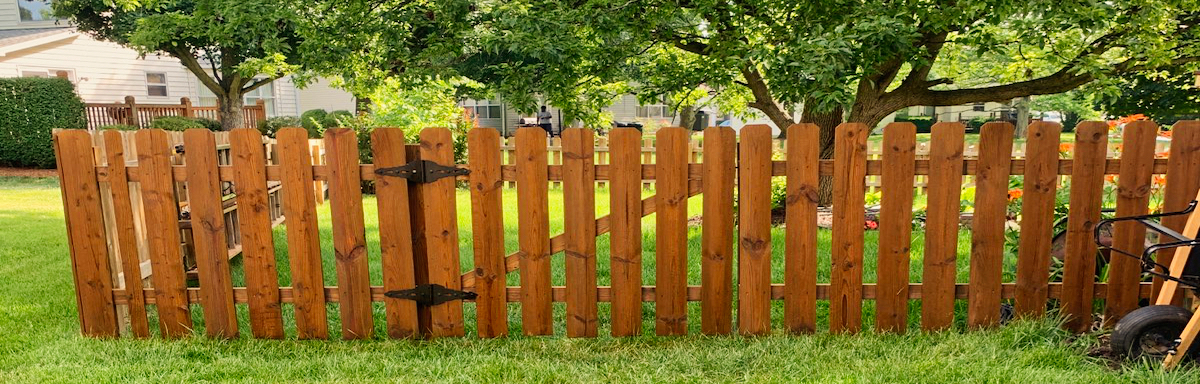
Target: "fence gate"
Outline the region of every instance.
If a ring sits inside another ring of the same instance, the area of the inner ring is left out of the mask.
[[[848,122],[835,130],[833,159],[821,159],[817,125],[788,126],[786,143],[775,143],[769,126],[713,127],[696,136],[681,128],[663,128],[648,137],[633,129],[614,129],[602,138],[590,130],[570,129],[550,142],[538,128],[521,128],[507,145],[494,129],[479,128],[466,133],[467,164],[454,164],[456,140],[448,129],[426,128],[412,145],[400,129],[380,128],[370,134],[374,164],[359,164],[361,138],[348,128],[327,130],[323,157],[315,155],[303,128],[282,129],[273,143],[249,128],[229,133],[228,162],[220,160],[214,133],[196,129],[183,134],[182,162],[166,131],[140,129],[131,140],[111,131],[101,140],[85,131],[57,131],[55,140],[82,331],[91,336],[150,336],[156,324],[162,338],[185,337],[201,327],[209,337],[233,338],[245,322],[255,338],[325,339],[332,320],[346,339],[463,336],[469,328],[482,337],[501,337],[514,328],[527,335],[552,335],[562,326],[569,337],[688,334],[693,328],[705,334],[812,333],[825,315],[831,332],[858,332],[866,322],[881,331],[903,332],[910,327],[910,306],[920,304],[920,327],[930,331],[952,326],[956,301],[965,300],[968,327],[997,326],[1002,303],[1013,302],[1019,315],[1041,316],[1051,302],[1070,318],[1070,328],[1083,331],[1090,324],[1094,299],[1102,299],[1110,321],[1133,309],[1156,282],[1141,282],[1136,263],[1113,260],[1106,281],[1097,280],[1091,226],[1100,218],[1106,176],[1119,175],[1116,211],[1123,216],[1147,212],[1155,175],[1168,175],[1161,209],[1176,210],[1188,204],[1200,184],[1192,175],[1200,161],[1200,121],[1175,124],[1170,158],[1155,155],[1157,124],[1137,121],[1123,128],[1123,158],[1108,158],[1109,126],[1090,121],[1077,126],[1074,143],[1061,143],[1058,124],[1038,122],[1020,139],[1007,122],[983,125],[975,156],[964,156],[964,125],[936,123],[926,145],[910,123],[894,123],[884,128],[880,153],[868,153],[869,126]],[[1070,187],[1061,282],[1051,278],[1054,204],[1058,189]],[[864,257],[864,193],[875,176],[881,191],[878,251],[873,260]],[[957,271],[963,182],[974,189],[968,271]],[[819,247],[817,202],[823,179],[832,181],[833,198],[830,249]],[[378,212],[379,249],[367,243],[362,182],[373,182]],[[925,192],[923,254],[913,253],[914,187],[919,178]],[[333,257],[323,257],[318,212],[323,193],[314,183],[328,188]],[[1141,246],[1145,233],[1118,228],[1113,241],[1128,250]],[[516,201],[516,232],[505,231],[504,203]],[[783,229],[772,226],[775,193],[783,193]],[[284,215],[286,244],[274,244],[275,211]],[[688,198],[704,198],[698,218],[688,218]],[[519,324],[508,324],[510,302],[519,303]],[[237,197],[237,219],[227,219],[230,195]],[[608,255],[597,252],[597,238],[608,234]],[[1022,197],[1009,192],[1013,179],[1025,185]],[[563,198],[562,210],[551,210],[551,192]],[[609,213],[597,214],[599,196],[606,196]],[[921,266],[920,283],[912,283],[910,265]],[[864,300],[874,300],[873,315],[864,320]],[[826,257],[832,267],[823,279],[818,267]],[[1015,200],[1023,205],[1017,218],[1007,209]],[[327,316],[327,303],[337,304],[337,319]],[[460,231],[469,231],[469,244],[460,244]],[[829,312],[818,311],[818,301],[829,301]],[[459,227],[459,216],[470,216],[469,226]],[[1011,155],[1019,139],[1024,156]],[[181,226],[181,201],[189,217]],[[379,321],[387,335],[373,335]],[[228,261],[240,253],[240,268]],[[653,214],[653,228],[642,225]]]

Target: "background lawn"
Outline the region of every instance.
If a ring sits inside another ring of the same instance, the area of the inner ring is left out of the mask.
[[[954,331],[935,334],[878,335],[868,331],[858,336],[833,336],[821,332],[814,336],[716,337],[698,336],[698,304],[693,302],[690,325],[693,336],[578,339],[519,336],[519,307],[509,306],[513,337],[485,341],[472,337],[426,341],[391,340],[353,341],[266,341],[244,338],[228,341],[207,340],[201,335],[184,341],[140,340],[96,340],[79,336],[58,186],[54,179],[0,178],[0,382],[26,382],[363,381],[643,381],[966,382],[1077,382],[1081,383],[1200,382],[1200,371],[1191,367],[1166,374],[1141,361],[1114,368],[1086,355],[1096,336],[1075,337],[1058,329],[1054,321],[1021,321],[995,330],[971,332]],[[374,197],[365,199],[372,280],[379,285],[378,241]],[[465,193],[460,192],[464,270],[470,267],[469,211]],[[645,221],[645,280],[653,284],[653,220]],[[868,232],[866,243],[866,282],[874,282],[875,232]],[[325,260],[332,259],[328,205],[320,207]],[[774,282],[782,282],[782,232],[776,228],[773,249],[775,255]],[[275,231],[283,285],[289,280],[282,226]],[[919,281],[923,238],[914,233],[912,280]],[[960,281],[965,281],[970,234],[960,233]],[[821,232],[821,282],[828,282],[828,231]],[[599,239],[600,284],[607,284],[607,235]],[[509,234],[516,234],[515,201],[510,193],[504,201]],[[645,334],[652,334],[653,304],[645,305]],[[563,284],[561,256],[554,258],[554,284]],[[336,306],[329,307],[332,334],[339,334]],[[601,304],[601,335],[607,334],[607,304]],[[561,212],[561,193],[552,193],[551,212]],[[698,250],[699,228],[690,229],[690,247]],[[869,301],[864,310],[865,329],[871,329],[872,309]],[[326,282],[337,284],[332,264],[326,263]],[[556,304],[556,326],[562,335],[562,304]],[[691,268],[689,284],[699,284],[699,267]],[[607,212],[607,195],[599,194],[600,216]],[[235,284],[242,285],[240,261],[235,261]],[[467,303],[468,333],[472,333],[472,305]],[[382,306],[376,306],[376,324],[382,331]],[[551,219],[552,234],[561,230],[561,220]],[[700,199],[689,202],[694,215],[699,213]],[[516,247],[516,235],[506,237],[510,251]],[[1006,280],[1011,280],[1012,259],[1006,262]],[[774,322],[781,323],[782,307],[777,304]],[[919,319],[919,306],[913,305],[913,327]],[[285,319],[291,319],[290,306],[285,305]],[[193,309],[199,325],[200,307]],[[691,263],[699,264],[693,249]],[[250,332],[243,320],[243,336]],[[519,283],[512,273],[509,284]],[[245,306],[238,306],[244,320]]]

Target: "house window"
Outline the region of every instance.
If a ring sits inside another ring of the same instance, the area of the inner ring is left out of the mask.
[[[148,73],[145,74],[146,77],[147,91],[148,96],[156,97],[164,97],[168,96],[167,77],[165,73]]]
[[[659,103],[647,105],[641,105],[637,107],[636,113],[636,117],[641,118],[671,118],[675,117],[673,108],[664,101],[660,100]]]
[[[32,69],[24,68],[20,70],[21,77],[30,77],[47,78],[56,77],[65,79],[74,82],[74,71],[66,69]]]
[[[986,104],[984,103],[976,103],[972,105],[972,110],[978,112],[982,112],[986,110]]]
[[[463,107],[471,111],[476,119],[499,119],[503,118],[502,106],[498,101],[488,100],[468,100],[463,102]]]
[[[28,22],[56,21],[58,18],[54,16],[52,6],[53,0],[16,0],[21,22]]]

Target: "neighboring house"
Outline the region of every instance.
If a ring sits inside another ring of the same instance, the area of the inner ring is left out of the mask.
[[[147,55],[141,58],[136,51],[113,43],[96,40],[71,28],[65,20],[55,20],[48,11],[52,0],[0,0],[0,77],[63,77],[74,83],[81,98],[88,103],[105,103],[122,102],[126,96],[133,96],[139,104],[178,104],[181,97],[188,97],[197,106],[216,106],[216,97],[174,58],[164,55]],[[354,97],[347,92],[330,87],[328,81],[319,81],[303,89],[296,87],[288,76],[246,94],[245,101],[249,105],[263,99],[268,116],[297,116],[305,110],[314,108],[354,110]]]
[[[936,121],[943,122],[964,122],[979,118],[991,120],[1016,120],[1017,108],[1010,103],[987,102],[964,105],[932,107],[918,106],[910,107],[897,112],[897,115],[910,117],[919,116],[934,116]]]

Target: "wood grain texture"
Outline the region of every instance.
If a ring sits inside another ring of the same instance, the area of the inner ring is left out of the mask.
[[[591,130],[571,128],[563,131],[561,135],[565,160],[563,171],[564,175],[563,190],[565,204],[564,231],[566,242],[564,247],[567,291],[566,328],[568,337],[597,337],[598,325],[596,290],[597,283],[595,190],[594,171],[594,137]],[[503,272],[503,261],[501,257],[499,269]],[[500,176],[496,168],[498,184]]]
[[[171,164],[171,147],[167,132],[160,130],[137,130],[138,163],[141,179],[140,184],[146,227],[147,244],[153,273],[152,281],[157,294],[155,307],[158,315],[161,334],[168,339],[179,338],[190,334],[193,326],[187,295],[187,289],[180,247],[179,215]]]
[[[703,191],[702,214],[701,286],[703,299],[701,303],[701,329],[704,334],[713,335],[729,334],[732,330],[732,308],[733,224],[734,189],[736,170],[736,153],[737,145],[734,131],[729,127],[712,127],[704,131],[702,187]]]
[[[830,331],[834,333],[857,333],[861,328],[862,302],[864,206],[866,162],[866,138],[869,132],[865,125],[857,123],[845,123],[838,126],[835,133],[834,154],[834,169],[832,251],[832,273],[830,302]]]
[[[1116,217],[1138,216],[1148,214],[1155,143],[1158,131],[1158,124],[1151,121],[1143,120],[1126,124],[1123,131],[1123,144],[1121,169],[1118,179]],[[1114,253],[1110,259],[1108,284],[1112,288],[1108,292],[1105,309],[1105,322],[1114,325],[1126,314],[1138,307],[1137,286],[1141,280],[1141,266],[1139,260]],[[1113,247],[1138,255],[1144,250],[1146,239],[1146,227],[1138,223],[1126,221],[1115,223],[1113,230]]]
[[[656,169],[655,196],[658,209],[655,235],[656,247],[655,274],[656,293],[655,310],[656,318],[655,329],[657,335],[687,335],[687,248],[688,154],[688,131],[678,127],[660,128],[656,134]]]
[[[1057,190],[1057,166],[1059,151],[1061,126],[1057,123],[1035,122],[1028,127],[1026,146],[1026,172],[1023,178],[1023,191],[1021,203],[1017,272],[1017,296],[1014,303],[1016,313],[1023,316],[1040,317],[1045,313],[1048,296],[1049,271],[1051,267],[1050,249],[1053,237],[1054,207]]]
[[[124,288],[128,290],[139,291],[143,288],[142,272],[139,258],[134,211],[126,169],[126,153],[122,141],[123,136],[119,130],[105,130],[103,136],[105,144],[106,159],[110,171],[109,178],[113,215],[115,223],[116,243],[112,246],[119,256]],[[149,325],[144,298],[134,297],[128,304],[130,331],[135,337],[145,338],[150,336]]]
[[[281,165],[281,181],[284,192],[283,201],[291,282],[296,298],[294,303],[297,337],[301,339],[328,339],[328,332],[322,263],[315,205],[316,198],[313,186],[312,167],[307,131],[301,128],[285,128],[277,132],[278,152]]]
[[[477,331],[480,337],[488,338],[508,335],[507,304],[505,299],[506,273],[504,263],[504,246],[505,236],[503,222],[502,192],[503,183],[500,178],[501,157],[499,131],[489,128],[475,128],[468,133],[468,152],[470,168],[470,183],[475,280]]]
[[[242,128],[231,131],[230,138],[232,163],[235,167],[235,191],[237,195],[238,211],[246,287],[249,294],[249,310],[252,334],[257,338],[278,339],[284,337],[275,250],[270,217],[265,167],[267,163],[262,135],[255,129]]]
[[[937,123],[932,128],[931,146],[929,155],[930,163],[927,187],[927,211],[923,268],[922,327],[927,332],[950,328],[954,317],[956,265],[957,259],[959,216],[962,179],[964,136],[964,126],[960,123]]]
[[[118,333],[116,313],[112,296],[113,284],[103,223],[100,191],[96,176],[91,137],[88,132],[80,130],[65,130],[54,134],[54,142],[71,258],[78,310],[82,334],[94,337],[116,337]]]
[[[426,214],[424,208],[428,191],[417,184],[411,184],[408,195],[413,258],[413,267],[415,283],[419,285],[430,284],[429,259],[429,254],[427,236]],[[432,326],[432,306],[417,305],[418,334],[422,337],[427,337],[431,334]],[[422,160],[421,144],[410,144],[404,146],[406,156],[409,162]]]
[[[879,240],[877,268],[877,282],[880,294],[876,299],[876,327],[877,331],[902,333],[907,329],[909,272],[916,140],[916,127],[911,123],[891,123],[884,128],[882,160],[889,166],[884,168],[881,183],[884,187],[881,193],[881,209],[879,219]]]
[[[1087,331],[1090,327],[1095,276],[1096,246],[1093,240],[1093,229],[1100,219],[1104,178],[1103,168],[1107,150],[1107,124],[1100,122],[1084,122],[1077,125],[1074,152],[1074,160],[1071,181],[1063,272],[1062,314],[1067,317],[1066,328],[1079,332]]]
[[[770,185],[771,143],[771,127],[764,125],[746,125],[740,132],[739,154],[738,213],[738,330],[742,335],[763,335],[770,332],[770,312],[771,250],[770,229],[771,189]]]
[[[1179,121],[1171,129],[1171,145],[1167,168],[1162,212],[1182,211],[1195,199],[1200,188],[1200,177],[1195,177],[1200,171],[1200,121],[1195,120]],[[1188,216],[1171,216],[1162,218],[1161,223],[1167,227],[1189,236],[1194,236],[1198,234],[1183,232]],[[1176,249],[1168,249],[1157,253],[1157,262],[1164,265],[1172,265]],[[1157,302],[1164,279],[1155,276],[1153,301]],[[1167,305],[1182,305],[1182,295],[1175,294],[1176,289],[1172,289],[1172,299],[1160,304]],[[1162,238],[1159,242],[1168,242],[1173,240]]]
[[[370,339],[373,331],[373,321],[370,294],[370,281],[358,158],[358,140],[354,131],[346,128],[336,128],[325,131],[326,161],[330,169],[329,194],[333,233],[335,264],[340,294],[344,298],[339,304],[343,339]]]
[[[613,300],[611,307],[613,336],[634,336],[642,333],[641,272],[642,267],[641,196],[640,154],[641,142],[641,132],[632,128],[616,128],[609,133],[612,175],[610,190],[610,222],[611,226],[610,245],[611,279]]]
[[[383,287],[388,291],[411,289],[416,286],[411,218],[412,212],[409,196],[410,188],[407,179],[391,177],[381,177],[375,182],[378,208],[379,231],[383,281]],[[376,167],[384,168],[402,166],[409,162],[406,151],[404,132],[398,128],[378,128],[373,131],[371,143]],[[415,301],[392,298],[384,298],[387,335],[392,338],[410,338],[418,335],[417,306]]]
[[[518,210],[520,272],[522,291],[522,326],[526,335],[549,335],[553,333],[550,283],[550,256],[548,212],[548,181],[546,176],[548,160],[546,133],[539,128],[519,128],[516,134]]]
[[[809,139],[819,135],[819,126],[809,123],[792,125],[788,130],[786,147],[787,163],[785,213],[785,315],[784,326],[792,333],[815,333],[817,315],[816,311],[817,255],[818,246],[816,217],[817,213],[819,184],[819,141]]]
[[[427,252],[429,283],[442,285],[453,290],[461,289],[460,266],[459,257],[460,253],[455,195],[455,180],[451,178],[443,178],[436,181],[422,184],[418,187],[422,191],[425,237]],[[430,335],[434,337],[452,337],[461,336],[465,334],[462,301],[453,300],[448,302],[430,307],[431,324]],[[445,165],[454,164],[453,145],[451,132],[444,128],[426,128],[420,134],[420,144],[421,158]]]
[[[1005,224],[1007,217],[1008,186],[1014,127],[1006,122],[986,123],[981,129],[979,148],[979,167],[976,179],[975,210],[972,222],[972,242],[970,264],[970,296],[968,300],[968,327],[991,327],[999,324],[1001,299],[1000,288],[1002,281],[1005,234]]]
[[[232,279],[228,262],[228,248],[222,202],[222,193],[216,167],[217,162],[215,139],[212,132],[206,129],[190,129],[184,132],[185,160],[188,173],[187,187],[195,255],[201,291],[201,300],[207,336],[217,338],[234,338],[238,336],[237,318],[232,295]]]

